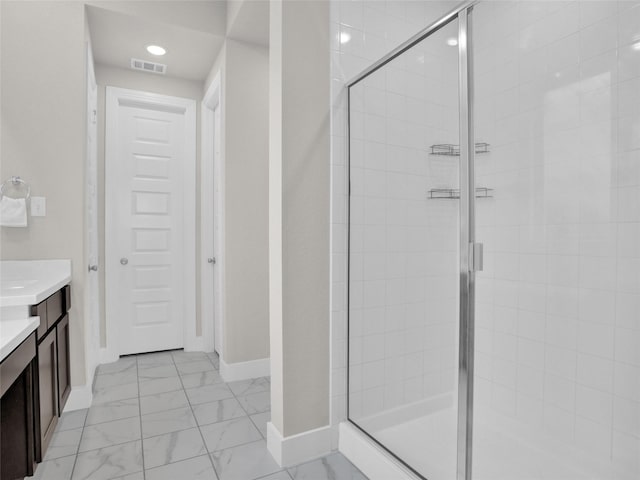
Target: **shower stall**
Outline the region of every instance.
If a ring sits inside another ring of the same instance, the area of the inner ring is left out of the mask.
[[[637,480],[640,476],[640,2],[567,2],[481,1],[462,4],[348,82],[349,213],[348,218],[348,421],[417,478],[432,480]]]

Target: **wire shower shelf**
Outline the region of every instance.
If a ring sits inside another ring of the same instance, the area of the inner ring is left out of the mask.
[[[435,144],[430,146],[431,151],[430,154],[432,155],[455,156],[460,156],[460,146],[453,144]],[[480,154],[489,153],[490,144],[482,142],[475,143],[475,153]]]
[[[435,188],[437,189],[430,189],[428,192],[428,199],[460,199],[460,189]],[[492,191],[493,193],[493,189],[484,187],[477,187],[476,190],[476,198],[493,198]]]

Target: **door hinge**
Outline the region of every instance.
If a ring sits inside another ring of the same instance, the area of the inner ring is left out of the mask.
[[[483,243],[469,243],[469,270],[472,272],[476,272],[483,271]]]

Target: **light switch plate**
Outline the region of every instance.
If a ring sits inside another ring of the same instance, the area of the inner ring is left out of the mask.
[[[31,213],[31,217],[42,217],[46,216],[46,197],[31,197],[30,201]]]

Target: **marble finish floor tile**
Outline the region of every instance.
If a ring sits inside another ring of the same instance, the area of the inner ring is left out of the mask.
[[[123,373],[131,370],[136,371],[137,367],[137,361],[136,357],[123,357],[115,362],[99,365],[97,369],[97,375],[120,373]]]
[[[133,419],[125,419],[93,425],[85,427],[80,443],[79,452],[83,452],[134,441],[141,439],[140,423],[137,417]]]
[[[144,463],[146,469],[156,467],[207,454],[207,450],[204,444],[201,433],[197,427],[192,429],[184,430],[154,437],[144,439],[143,444]]]
[[[118,400],[133,398],[138,396],[138,382],[128,384],[118,385],[110,387],[106,387],[99,389],[94,389],[93,401],[92,405],[102,404]]]
[[[189,403],[183,389],[174,391],[147,396],[140,398],[140,407],[142,415],[184,407],[188,407]]]
[[[265,412],[270,410],[270,391],[260,393],[237,397],[238,400],[247,413],[247,414],[251,415]]]
[[[46,461],[45,461],[37,465],[36,471],[32,477],[26,477],[25,480],[70,480],[76,459],[74,455]]]
[[[207,359],[202,360],[184,363],[178,363],[176,366],[178,371],[180,375],[184,375],[215,370],[215,368],[211,362]]]
[[[135,473],[112,479],[114,480],[144,480],[144,473],[142,472],[138,472],[136,473]]]
[[[209,361],[208,355],[204,352],[185,352],[182,350],[176,350],[171,353],[175,364],[191,362],[204,360]]]
[[[206,425],[245,416],[246,414],[238,401],[234,398],[223,399],[223,400],[195,405],[192,406],[193,412],[197,422],[200,425]]]
[[[292,480],[292,478],[289,473],[285,470],[284,471],[278,472],[277,473],[266,476],[259,479],[257,480]]]
[[[186,429],[192,428],[197,426],[196,422],[190,407],[175,409],[141,416],[143,437],[146,438]]]
[[[141,381],[139,383],[139,388],[140,396],[155,395],[159,393],[162,393],[184,389],[180,378],[177,376],[170,376],[172,377],[158,378]]]
[[[63,413],[59,419],[57,424],[56,431],[61,432],[59,431],[71,430],[80,428],[84,427],[87,416],[89,409],[82,409]]]
[[[146,366],[172,365],[174,362],[171,352],[155,352],[153,353],[141,354],[137,356],[137,362],[139,368],[143,368]]]
[[[261,413],[252,415],[250,417],[256,427],[260,432],[262,436],[266,439],[267,435],[267,422],[269,422],[271,417],[271,411]]]
[[[191,404],[195,405],[228,398],[233,398],[233,394],[226,384],[216,384],[185,390]]]
[[[262,438],[260,433],[249,418],[245,417],[203,426],[200,429],[204,438],[208,451],[211,452],[252,442]]]
[[[145,470],[146,480],[175,480],[180,479],[187,480],[218,480],[210,459],[207,455],[189,459],[159,467]]]
[[[269,380],[265,377],[228,383],[229,387],[236,396],[244,396],[246,395],[270,391],[270,384]]]
[[[368,480],[346,457],[339,453],[334,453],[325,457],[306,463],[299,465],[288,470],[294,480]]]
[[[83,430],[81,429],[57,431],[53,434],[44,458],[45,461],[76,454],[78,453],[78,448]]]
[[[140,367],[138,371],[138,380],[141,382],[145,381],[159,378],[174,377],[178,375],[175,365],[171,364],[155,366],[150,366]]]
[[[123,372],[107,374],[98,375],[95,380],[94,385],[94,389],[102,389],[119,385],[125,384],[134,383],[138,381],[138,376],[137,369],[130,369]]]
[[[81,453],[77,457],[75,466],[73,471],[72,480],[108,480],[139,472],[143,470],[142,448],[141,441],[132,442]]]
[[[214,370],[210,370],[208,371],[198,372],[194,373],[181,375],[182,385],[183,383],[184,388],[194,388],[209,385],[221,383],[224,381],[218,372]]]
[[[26,480],[290,480],[295,476],[295,480],[361,480],[366,478],[343,457],[334,455],[286,470],[279,467],[266,448],[266,425],[270,418],[270,377],[265,377],[226,384],[220,376],[218,355],[210,353],[172,351],[124,357],[114,363],[101,366],[96,373],[94,399],[90,409],[65,413],[60,419],[45,461],[38,465],[35,476]]]
[[[211,453],[212,462],[220,480],[256,479],[262,477],[278,472],[282,470],[267,450],[265,439],[259,441]]]
[[[113,421],[128,418],[140,416],[139,399],[136,397],[132,398],[112,401],[90,407],[86,421],[86,426]]]

